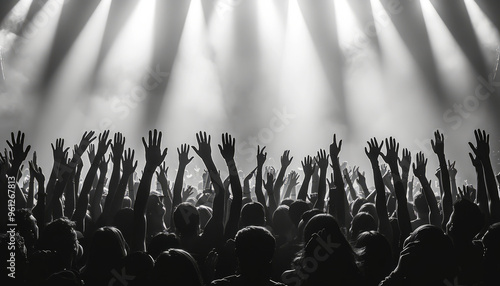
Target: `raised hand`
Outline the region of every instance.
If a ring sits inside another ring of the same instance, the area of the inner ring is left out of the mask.
[[[95,160],[96,154],[95,146],[93,144],[89,146],[89,150],[87,152],[89,159],[90,163],[93,164],[91,163]]]
[[[263,166],[265,161],[266,161],[267,156],[267,152],[264,152],[265,148],[266,148],[265,146],[261,149],[260,150],[260,146],[258,146],[257,158],[257,162],[258,166],[262,167]]]
[[[457,173],[457,169],[455,167],[456,162],[455,160],[452,164],[448,159],[448,168],[449,174],[451,179],[454,179],[456,177]]]
[[[123,160],[122,158],[123,164],[123,177],[127,177],[134,173],[136,169],[137,165],[137,159],[134,164],[134,161],[135,151],[130,148],[127,149],[129,150],[125,150]],[[162,168],[160,165],[160,172],[162,172]]]
[[[124,150],[125,141],[125,137],[123,137],[122,133],[119,132],[114,134],[114,140],[111,149],[113,156],[113,158],[114,162],[118,161],[122,159],[122,155]]]
[[[444,155],[444,135],[437,130],[434,133],[435,140],[431,140],[431,145],[434,152],[439,156]]]
[[[270,196],[273,194],[273,189],[275,180],[274,178],[274,174],[271,172],[267,172],[267,182],[263,180],[264,187]]]
[[[479,159],[484,161],[489,159],[490,148],[489,143],[489,134],[488,134],[483,130],[478,129],[474,131],[475,136],[477,145],[476,147],[470,142],[469,141],[469,146],[470,146],[474,153]]]
[[[402,170],[408,172],[411,166],[411,153],[408,149],[404,148],[402,152],[402,158],[399,160],[398,158],[398,162]]]
[[[382,154],[381,155],[385,162],[390,166],[391,170],[397,170],[397,163],[399,159],[398,155],[399,151],[399,143],[396,142],[395,138],[391,137],[389,139],[385,139],[386,147],[386,155]]]
[[[326,170],[328,167],[329,157],[330,156],[326,154],[326,150],[320,149],[317,153],[317,157],[316,161],[318,165],[321,170]]]
[[[64,148],[64,139],[60,138],[56,140],[56,144],[55,148],[54,146],[51,142],[51,145],[53,152],[54,161],[59,163],[63,161],[64,157],[67,156],[68,150],[70,149],[69,147],[65,149]]]
[[[102,159],[99,165],[99,171],[101,175],[106,174],[106,173],[108,169],[108,165],[110,160],[111,160],[111,155],[110,157],[109,155],[108,160],[105,160],[103,157],[103,161]]]
[[[366,176],[364,170],[362,173],[357,170],[357,180],[358,184],[365,185],[366,185]]]
[[[77,154],[79,154],[81,156],[86,149],[90,144],[92,142],[97,138],[94,136],[95,132],[93,131],[89,131],[91,132],[86,132],[84,133],[80,142],[77,149]]]
[[[333,189],[335,188],[334,179],[334,175],[332,172],[329,180],[328,177],[326,180],[328,184],[329,188],[329,189]]]
[[[289,175],[289,179],[288,186],[293,187],[297,185],[298,185],[298,180],[300,176],[296,171],[291,171],[291,173]]]
[[[461,200],[464,199],[473,202],[475,201],[475,195],[476,191],[472,186],[468,185],[463,185],[462,190],[459,186],[458,189],[458,195]]]
[[[330,146],[330,158],[331,156],[332,160],[336,158],[337,158],[341,150],[342,144],[342,140],[340,140],[337,144],[336,135],[335,133],[333,136],[333,141]]]
[[[153,131],[149,130],[149,136],[148,143],[146,143],[146,140],[143,136],[142,140],[145,150],[146,163],[146,167],[152,171],[158,167],[164,160],[167,154],[167,148],[165,148],[162,153],[160,146],[161,144],[162,134],[161,130],[159,133],[156,129]]]
[[[14,132],[11,132],[11,141],[13,142],[6,141],[12,152],[12,161],[21,164],[26,158],[31,147],[29,144],[24,150],[24,144],[25,134],[18,130],[17,139],[15,137]]]
[[[177,150],[179,157],[179,164],[183,166],[187,166],[193,159],[194,157],[189,158],[189,155],[190,145],[186,144],[182,144],[184,145],[181,145],[181,149],[177,148]],[[193,148],[194,150],[194,147]]]
[[[244,179],[244,181],[249,181],[254,175],[257,170],[257,167],[253,169]]]
[[[226,133],[222,135],[222,145],[218,145],[220,152],[222,156],[226,161],[230,161],[234,159],[235,151],[235,138],[232,138],[231,134]]]
[[[30,174],[37,180],[39,185],[44,183],[45,179],[41,167],[38,166],[36,162],[36,157],[35,155],[33,160],[29,162]]]
[[[423,178],[425,178],[426,174],[426,170],[427,160],[422,152],[419,152],[416,156],[416,163],[417,164],[413,163],[413,171],[415,176],[420,179]]]
[[[290,150],[285,150],[282,156],[281,157],[281,166],[286,169],[291,163],[293,159],[293,157],[290,158],[289,156],[290,154]]]
[[[195,191],[193,186],[189,185],[182,191],[182,201],[185,202],[189,199],[188,198],[192,196],[193,195]]]
[[[378,156],[381,154],[381,150],[384,144],[384,142],[380,142],[382,143],[379,145],[376,138],[372,138],[371,140],[367,142],[369,147],[369,151],[365,146],[365,152],[368,157],[370,160],[371,161],[376,161],[378,160]]]
[[[111,131],[107,130],[100,134],[98,138],[98,143],[96,155],[96,158],[99,160],[103,159],[103,157],[107,150],[110,145],[111,145],[112,141],[110,138],[108,141],[109,132]]]
[[[193,146],[193,150],[199,155],[202,160],[210,160],[211,158],[211,149],[210,145],[211,141],[211,137],[209,134],[207,138],[207,136],[206,132],[202,132],[200,131],[196,136],[197,141],[198,145],[198,148],[197,148]]]
[[[306,156],[302,162],[301,162],[303,170],[305,174],[305,176],[312,176],[312,175],[314,171],[313,160],[311,156]]]

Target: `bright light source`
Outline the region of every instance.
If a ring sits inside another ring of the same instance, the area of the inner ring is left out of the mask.
[[[498,49],[500,44],[500,34],[497,28],[485,14],[482,10],[474,0],[464,0],[465,4],[467,8],[472,24],[484,56],[485,56],[487,63],[495,62],[497,55],[496,49]],[[488,68],[492,65],[488,64]]]

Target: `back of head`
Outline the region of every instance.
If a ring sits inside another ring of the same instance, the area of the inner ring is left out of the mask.
[[[351,212],[354,217],[358,212],[361,207],[366,203],[369,201],[364,198],[358,198],[352,203]]]
[[[337,222],[334,217],[328,214],[317,214],[308,221],[304,229],[304,242],[307,243],[313,236],[321,231],[324,232],[324,235],[328,236],[330,240],[335,243],[340,243],[340,248],[347,248],[352,251],[349,244],[341,231],[339,226]]]
[[[134,212],[132,208],[121,208],[115,215],[113,219],[113,226],[114,226],[120,230],[127,243],[130,244],[132,243],[133,228],[133,224],[129,223],[134,220],[133,219],[134,215]]]
[[[359,234],[358,238],[355,244],[358,255],[358,260],[360,267],[366,278],[372,282],[376,282],[377,284],[390,274],[393,268],[393,262],[392,249],[390,244],[384,235],[376,231],[366,231]]]
[[[464,241],[471,242],[474,237],[479,233],[484,226],[485,220],[484,216],[476,204],[466,199],[462,199],[455,202],[453,208],[453,212],[448,223],[447,227],[448,233],[454,240],[458,239]]]
[[[449,278],[452,279],[456,273],[457,268],[454,250],[451,240],[444,233],[441,229],[435,226],[427,224],[419,227],[405,240],[403,252],[409,257],[406,260],[409,265],[403,268],[409,270],[405,274],[408,279],[417,281],[421,280],[429,282],[436,281],[442,281]]]
[[[305,202],[301,200],[297,200],[290,205],[289,210],[289,214],[292,221],[297,228],[299,224],[304,213],[305,212],[311,209],[309,205]]]
[[[203,206],[198,206],[197,209],[199,213],[200,219],[200,229],[202,229],[203,230],[210,219],[211,219],[213,212],[211,208],[207,206],[201,205]]]
[[[275,240],[271,233],[266,228],[255,226],[250,226],[242,229],[238,232],[235,238],[235,245],[236,255],[238,259],[242,275],[247,276],[252,275],[269,277],[271,268],[270,266],[274,255],[275,245]]]
[[[92,275],[97,272],[109,272],[109,270],[119,265],[124,257],[127,256],[128,250],[128,246],[120,231],[114,227],[103,227],[96,230],[90,243],[88,259],[87,265],[87,269],[95,273],[88,273]]]
[[[254,226],[264,226],[266,222],[265,217],[265,211],[263,205],[258,202],[253,202],[247,204],[242,208],[240,217],[241,227]]]
[[[171,248],[178,248],[180,247],[180,243],[178,239],[175,234],[163,232],[159,233],[153,237],[149,243],[148,248],[148,253],[155,259],[164,251],[165,251]]]
[[[62,260],[67,265],[72,263],[77,254],[78,248],[77,236],[74,228],[75,224],[71,221],[66,218],[60,218],[53,221],[46,226],[40,236],[37,247],[41,250],[51,250],[57,252],[60,256]]]
[[[366,231],[373,231],[377,230],[377,225],[374,219],[370,214],[363,212],[359,212],[359,213],[355,215],[352,221],[351,227],[350,230],[350,238],[351,240],[355,240],[357,239],[359,234]]]
[[[160,254],[157,259],[151,274],[151,279],[152,285],[163,285],[182,286],[187,285],[198,286],[202,286],[203,284],[201,273],[195,260],[188,252],[180,249],[171,249]]]
[[[83,286],[84,284],[79,275],[77,272],[69,270],[65,270],[53,274],[43,283],[40,285],[45,286],[55,286],[53,285],[62,286]]]
[[[175,227],[177,232],[181,235],[197,235],[199,228],[199,221],[200,219],[198,211],[194,206],[189,203],[184,202],[184,203],[179,204],[176,208],[174,212],[173,218]]]
[[[358,212],[364,212],[370,214],[374,219],[378,227],[378,215],[376,209],[376,207],[374,203],[366,203],[362,205]]]
[[[420,218],[425,217],[427,217],[429,212],[429,207],[425,198],[423,194],[421,192],[414,197],[414,202],[413,202],[415,210]]]
[[[289,207],[285,205],[280,205],[275,211],[272,218],[273,222],[274,232],[275,230],[276,234],[281,235],[286,233],[292,230],[293,226],[292,222],[289,216]]]

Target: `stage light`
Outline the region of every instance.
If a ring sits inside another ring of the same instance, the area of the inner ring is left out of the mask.
[[[24,23],[30,7],[32,0],[21,0],[16,4],[3,20],[0,25],[0,49],[5,53],[9,53],[12,46],[17,38],[20,31]]]
[[[474,77],[473,67],[467,59],[463,51],[457,42],[453,37],[448,28],[439,15],[435,8],[429,0],[421,0],[423,14],[425,19],[426,25],[439,74],[444,87],[447,91],[447,94],[451,96],[450,101],[457,100],[464,96],[464,91],[472,89]],[[440,96],[446,96],[444,94]]]
[[[489,18],[485,14],[483,11],[474,0],[464,0],[466,6],[474,29],[481,48],[486,61],[488,67],[492,67],[490,63],[494,62],[497,56],[496,50],[500,44],[500,33],[497,28]]]

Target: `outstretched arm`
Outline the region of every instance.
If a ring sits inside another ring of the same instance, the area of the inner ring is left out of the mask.
[[[120,179],[120,170],[125,141],[125,137],[119,132],[114,134],[114,140],[111,146],[113,167],[111,176],[108,188],[108,194],[105,201],[104,205],[103,212],[108,212],[114,200],[114,197],[116,193]]]
[[[426,170],[427,160],[422,152],[419,152],[416,156],[416,163],[417,164],[413,163],[413,170],[414,174],[419,180],[422,186],[422,192],[426,200],[430,210],[429,219],[430,217],[430,224],[440,227],[441,222],[440,213],[436,198],[432,189],[429,182],[426,177]]]
[[[251,199],[250,182],[251,179],[254,175],[258,167],[256,167],[244,178],[243,191],[243,195],[246,199],[247,198]]]
[[[222,156],[225,160],[228,168],[232,193],[233,197],[230,208],[229,218],[226,224],[225,231],[225,240],[234,238],[238,230],[238,221],[239,221],[242,204],[243,193],[237,167],[234,159],[235,149],[235,140],[230,134],[226,133],[222,135],[222,145],[218,145],[220,152]]]
[[[273,192],[275,196],[275,200],[278,205],[280,204],[281,197],[281,193],[280,191],[284,183],[284,178],[288,167],[291,163],[293,159],[293,157],[290,158],[290,151],[286,150],[281,157],[281,168],[275,183],[274,186]]]
[[[186,167],[193,159],[194,157],[189,158],[189,154],[190,146],[186,144],[181,145],[181,149],[177,148],[179,159],[179,165],[174,185],[173,192],[173,208],[177,207],[178,205],[182,203],[182,192],[184,175]]]
[[[164,160],[167,154],[167,147],[162,151],[160,147],[161,146],[162,132],[159,132],[155,129],[153,133],[150,129],[148,143],[143,136],[142,140],[145,150],[146,163],[144,168],[142,177],[138,189],[134,206],[134,235],[131,249],[135,251],[145,251],[146,223],[146,217],[145,217],[147,202],[149,196],[153,174],[154,174],[156,169]]]
[[[122,160],[123,169],[123,173],[118,185],[117,190],[114,197],[108,212],[105,208],[103,215],[105,216],[105,221],[111,221],[115,214],[120,210],[125,195],[128,182],[129,178],[133,173],[136,169],[137,165],[137,161],[134,162],[135,151],[129,148],[124,152],[124,156]]]
[[[442,200],[443,216],[441,225],[442,229],[446,229],[446,225],[448,222],[450,217],[453,210],[453,203],[452,199],[451,190],[450,180],[447,163],[445,156],[444,149],[444,135],[438,131],[434,132],[435,140],[431,140],[431,144],[434,151],[438,157],[439,161],[441,176],[441,184],[443,192],[442,196]]]
[[[488,198],[485,181],[484,178],[484,172],[482,164],[480,159],[474,156],[473,154],[469,153],[470,158],[472,163],[475,168],[477,177],[477,202],[480,209],[487,219],[487,221],[489,221],[490,213],[489,214]]]
[[[92,195],[90,207],[91,217],[94,222],[97,222],[103,211],[103,209],[101,205],[101,201],[104,189],[105,184],[107,179],[106,176],[110,159],[109,157],[108,160],[102,159],[99,165],[99,174],[98,183],[93,196]]]
[[[306,201],[308,189],[309,187],[309,183],[311,179],[312,175],[314,171],[313,160],[311,156],[306,156],[302,162],[301,162],[304,173],[304,179],[298,193],[297,199],[300,200]]]
[[[369,150],[365,147],[365,152],[369,159],[371,164],[374,175],[375,186],[376,190],[376,208],[379,221],[378,230],[391,242],[393,237],[392,233],[392,229],[389,220],[386,204],[385,188],[381,172],[379,166],[378,162],[378,158],[381,153],[381,149],[384,143],[383,142],[379,145],[375,137],[368,142]]]
[[[213,214],[206,226],[203,235],[206,241],[213,245],[217,242],[222,240],[223,236],[224,202],[225,191],[218,171],[213,161],[211,154],[211,137],[207,136],[206,132],[200,132],[196,135],[198,146],[198,148],[194,147],[192,148],[200,157],[203,161],[207,169],[215,191],[215,197],[213,203]]]
[[[500,201],[498,192],[498,188],[494,173],[492,167],[491,161],[489,155],[490,151],[489,140],[489,135],[483,130],[475,130],[475,135],[477,144],[476,148],[471,142],[469,144],[475,154],[481,161],[483,167],[485,180],[487,189],[487,193],[489,198],[489,206],[491,222],[492,223],[500,221]]]
[[[75,211],[72,218],[73,221],[76,221],[77,225],[81,225],[84,231],[84,222],[89,201],[89,194],[92,188],[93,182],[96,175],[101,160],[104,160],[104,156],[107,150],[111,143],[111,140],[108,141],[109,131],[105,131],[99,135],[98,146],[96,156],[92,163],[84,181],[80,195],[78,199]]]
[[[317,163],[319,167],[320,171],[319,181],[318,188],[318,198],[315,204],[314,208],[318,209],[322,211],[323,211],[325,203],[326,189],[326,175],[328,167],[329,161],[329,155],[327,155],[326,150],[319,150],[317,155]]]
[[[391,137],[391,138],[385,140],[387,150],[386,155],[382,154],[383,159],[390,167],[394,184],[397,202],[397,209],[398,223],[400,231],[400,235],[399,240],[401,246],[406,238],[409,236],[412,231],[411,223],[407,206],[406,190],[405,189],[399,173],[398,164],[398,159],[399,143],[397,143],[395,139]]]
[[[267,205],[266,202],[264,195],[262,191],[262,169],[265,161],[267,157],[267,152],[264,152],[265,148],[264,146],[261,150],[259,145],[258,147],[257,158],[257,170],[255,182],[255,192],[257,199],[258,202],[261,203],[265,209]]]
[[[330,157],[332,161],[333,175],[333,183],[336,187],[330,189],[330,200],[334,201],[335,208],[339,222],[342,227],[348,227],[351,220],[351,217],[347,200],[347,197],[344,191],[345,187],[344,182],[342,178],[342,173],[340,164],[339,155],[342,145],[342,139],[337,142],[336,138],[336,134],[334,134],[332,143],[330,145]]]

